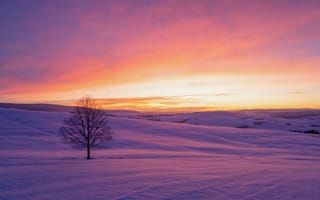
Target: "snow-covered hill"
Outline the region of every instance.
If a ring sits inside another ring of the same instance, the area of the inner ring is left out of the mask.
[[[261,113],[226,112],[204,113],[193,113],[174,115],[144,115],[137,113],[114,112],[109,119],[115,135],[114,141],[105,144],[104,148],[93,151],[94,160],[88,161],[84,159],[85,155],[84,151],[72,149],[61,142],[58,131],[63,119],[69,115],[65,112],[31,111],[4,108],[0,108],[0,199],[155,199],[320,199],[320,193],[320,136],[285,131],[280,127],[290,126],[280,120],[293,120],[291,125],[298,123],[305,124],[317,124],[319,119],[317,115],[292,118]],[[251,129],[231,128],[243,125],[242,120],[247,120]],[[251,125],[262,120],[265,124],[255,124],[257,129]],[[278,120],[279,127],[275,126],[273,119]],[[194,125],[193,120],[197,120],[199,125]],[[265,130],[263,125],[268,129],[280,129],[278,130]],[[159,117],[161,121],[156,121],[155,116]]]
[[[240,128],[254,128],[259,129],[282,130],[297,132],[307,132],[313,130],[320,132],[320,110],[298,110],[254,110],[232,111],[199,112],[193,113],[159,114],[140,114],[136,116],[136,118],[152,120],[157,121],[163,121],[201,125],[220,126]]]

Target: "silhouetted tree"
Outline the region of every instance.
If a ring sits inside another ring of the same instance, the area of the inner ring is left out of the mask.
[[[86,147],[87,151],[87,159],[91,159],[90,150],[91,152],[91,147],[96,146],[106,141],[112,140],[112,134],[111,130],[106,113],[96,102],[95,100],[87,97],[80,100],[77,105],[71,113],[70,117],[64,121],[64,125],[60,129],[64,142],[69,143],[76,146]]]

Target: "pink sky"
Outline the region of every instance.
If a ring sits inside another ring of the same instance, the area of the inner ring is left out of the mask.
[[[320,2],[311,0],[301,1],[260,1],[256,0],[246,1],[193,1],[189,0],[155,1],[51,1],[1,1],[0,6],[1,15],[0,62],[0,102],[50,102],[65,103],[87,95],[104,99],[106,107],[121,109],[192,109],[196,110],[257,108],[320,108]]]

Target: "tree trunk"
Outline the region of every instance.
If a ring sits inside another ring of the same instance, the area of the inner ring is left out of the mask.
[[[90,152],[90,146],[91,145],[87,144],[87,159],[90,160],[91,159]]]

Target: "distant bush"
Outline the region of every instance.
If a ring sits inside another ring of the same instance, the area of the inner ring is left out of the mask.
[[[320,125],[318,124],[313,124],[309,126],[313,127],[320,127]]]
[[[241,125],[239,126],[235,127],[237,128],[252,128],[250,126],[246,125]]]
[[[289,130],[290,132],[303,133],[303,131],[299,130]]]
[[[155,121],[161,121],[161,119],[159,118],[153,118],[148,120]]]
[[[265,119],[263,118],[255,118],[255,120],[259,121],[263,121]]]
[[[156,115],[146,114],[142,114],[140,115],[139,113],[138,117],[149,118],[154,118],[155,116]]]
[[[184,120],[176,121],[178,123],[185,123],[189,121],[189,119],[182,119]]]
[[[312,129],[308,129],[310,130],[290,130],[290,132],[304,133],[307,134],[320,134],[320,131]]]
[[[304,131],[304,133],[309,134],[320,134],[320,132],[317,130],[312,129]]]

